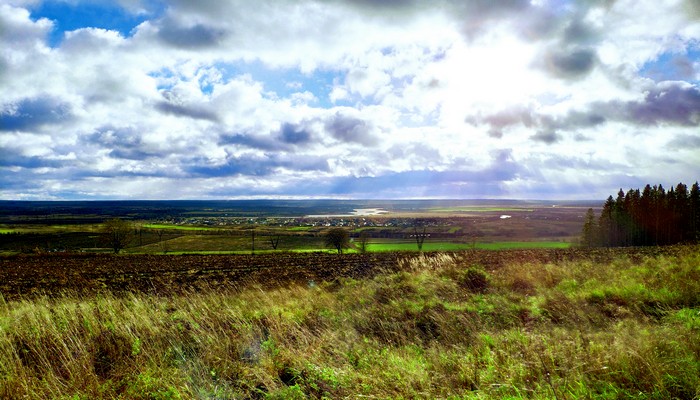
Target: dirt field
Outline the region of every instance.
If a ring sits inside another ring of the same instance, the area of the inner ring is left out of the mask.
[[[407,264],[405,260],[421,257],[420,253],[371,253],[367,254],[280,253],[255,255],[128,255],[119,256],[91,254],[80,255],[74,254],[20,255],[0,258],[0,293],[6,300],[35,295],[54,295],[63,293],[80,294],[92,294],[106,290],[115,292],[136,291],[158,294],[223,286],[242,286],[257,283],[267,287],[292,283],[312,284],[312,282],[331,281],[343,277],[360,278],[400,269]],[[489,269],[497,268],[505,263],[552,262],[585,259],[604,261],[621,254],[633,258],[660,253],[674,253],[676,248],[577,249],[542,249],[491,251],[485,250],[471,250],[456,253],[465,265],[479,265]]]

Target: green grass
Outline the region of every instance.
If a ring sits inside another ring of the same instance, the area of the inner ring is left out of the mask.
[[[308,231],[315,228],[316,227],[310,226],[295,226],[291,227],[286,227],[285,230],[288,231]]]
[[[14,233],[17,231],[13,229],[1,228],[0,228],[0,234],[9,234]]]
[[[142,228],[151,229],[176,230],[193,231],[217,231],[222,229],[220,228],[208,227],[204,227],[184,225],[162,224],[144,224]]]
[[[426,241],[423,245],[423,251],[454,251],[474,249],[500,250],[507,249],[525,249],[548,248],[569,248],[572,243],[564,242],[549,241],[515,242],[499,242],[485,243],[477,242],[473,244],[469,243],[435,242],[430,242]],[[378,242],[369,242],[368,251],[417,251],[417,244],[414,242]]]
[[[631,260],[625,256],[603,264],[591,261],[547,263],[520,260],[489,270],[471,264],[467,255],[429,254],[402,261],[399,270],[363,280],[344,278],[331,283],[300,284],[272,289],[258,286],[155,296],[144,294],[42,297],[17,301],[0,301],[0,398],[125,399],[253,398],[282,399],[329,398],[504,398],[567,399],[582,398],[691,399],[700,396],[700,250],[696,246],[679,255]]]

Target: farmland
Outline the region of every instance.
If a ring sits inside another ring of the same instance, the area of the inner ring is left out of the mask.
[[[292,251],[324,251],[323,234],[331,227],[343,227],[349,231],[353,240],[362,233],[369,238],[369,251],[419,250],[410,244],[418,229],[426,235],[426,250],[454,250],[474,248],[550,247],[562,248],[578,240],[587,204],[496,201],[490,202],[422,201],[366,202],[327,201],[314,203],[281,202],[235,202],[231,203],[179,202],[45,204],[22,208],[10,202],[0,213],[0,251],[6,254],[48,252],[109,252],[101,238],[101,223],[115,216],[131,223],[136,233],[123,252],[134,254],[213,252],[221,253],[262,252],[277,250]]]

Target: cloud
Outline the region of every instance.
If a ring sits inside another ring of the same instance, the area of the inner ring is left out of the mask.
[[[572,49],[553,49],[546,53],[544,57],[545,68],[553,75],[562,78],[580,78],[590,73],[594,67],[597,59],[595,50],[588,48],[574,48]]]
[[[628,121],[648,125],[655,125],[661,123],[686,126],[700,126],[700,90],[696,87],[671,83],[660,85],[647,93],[643,101],[639,102],[628,102],[623,104],[624,116]]]
[[[490,127],[489,133],[493,136],[500,137],[504,129],[521,126],[528,128],[538,128],[537,132],[530,138],[534,140],[549,144],[557,143],[563,138],[559,132],[599,127],[609,123],[620,122],[642,127],[653,127],[664,125],[687,127],[700,126],[700,88],[676,82],[666,82],[654,86],[647,91],[642,99],[630,101],[623,101],[593,102],[579,109],[572,109],[562,116],[552,116],[534,112],[526,108],[518,107],[507,109],[488,115],[468,116],[464,121],[476,126],[483,124]]]
[[[52,160],[37,156],[26,156],[18,154],[15,151],[3,148],[0,148],[0,167],[19,167],[28,169],[47,168],[60,168],[64,163],[59,160]]]
[[[155,104],[155,109],[162,113],[182,117],[195,119],[206,120],[213,122],[218,122],[218,116],[213,111],[207,110],[201,107],[178,104],[166,101],[160,101]]]
[[[326,131],[332,135],[336,139],[346,143],[355,143],[367,146],[373,146],[377,144],[378,140],[373,134],[373,127],[365,120],[341,113],[337,112],[327,119],[324,126]]]
[[[26,98],[16,103],[5,104],[0,112],[0,130],[5,131],[23,131],[34,130],[50,124],[57,124],[71,120],[73,116],[70,104],[59,99],[49,96],[34,98]]]
[[[0,4],[0,128],[1,170],[8,184],[0,189],[1,198],[106,196],[179,198],[250,193],[263,195],[408,197],[423,196],[556,196],[559,187],[577,190],[578,196],[589,196],[598,179],[602,187],[627,176],[644,181],[685,180],[697,170],[697,129],[700,124],[700,96],[697,82],[699,25],[690,1],[660,3],[652,1],[455,0],[323,1],[262,0],[253,2],[171,0],[165,3],[136,0],[119,0],[136,28],[101,24],[101,18],[71,24],[42,18],[42,9],[20,0]],[[672,164],[668,150],[685,150]]]
[[[308,130],[301,126],[289,123],[284,123],[281,127],[279,134],[280,139],[285,143],[289,144],[298,145],[302,145],[310,142],[312,135]]]
[[[553,144],[560,141],[562,139],[560,135],[554,131],[550,130],[538,130],[535,134],[531,136],[531,140],[541,142],[547,144]]]
[[[97,131],[83,139],[84,143],[102,148],[110,149],[108,154],[111,158],[134,160],[144,160],[162,155],[162,150],[157,148],[151,148],[143,141],[142,134],[132,127],[122,127],[107,126],[100,127]]]
[[[669,149],[682,150],[686,150],[695,151],[700,150],[700,135],[695,135],[686,134],[682,135],[679,135],[670,141],[669,141],[667,145]]]
[[[206,160],[200,159],[193,160],[193,165],[187,168],[187,172],[195,176],[216,177],[227,177],[243,175],[257,177],[266,177],[280,172],[280,169],[286,169],[296,171],[315,171],[320,172],[329,170],[328,162],[324,158],[299,155],[290,156],[286,155],[264,154],[265,155],[245,154],[238,156],[232,156],[228,157],[225,163],[218,165],[207,165]]]
[[[166,19],[158,31],[158,37],[168,44],[179,48],[188,49],[194,49],[212,47],[220,43],[226,34],[224,30],[202,24],[196,24],[189,26],[182,26],[168,19]]]

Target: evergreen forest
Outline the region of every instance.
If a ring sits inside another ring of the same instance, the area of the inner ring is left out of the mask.
[[[695,243],[700,242],[700,186],[696,181],[689,190],[686,184],[681,183],[667,190],[661,185],[646,185],[643,191],[630,189],[626,194],[621,188],[616,198],[609,196],[603,206],[601,213],[597,219],[593,209],[589,209],[586,215],[582,235],[582,245],[588,247],[650,246]]]

